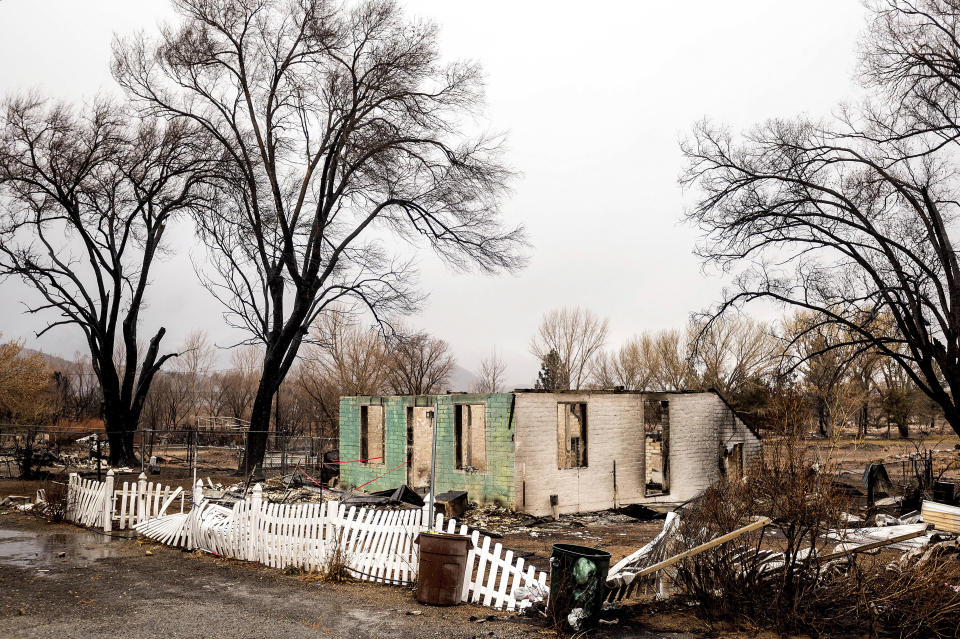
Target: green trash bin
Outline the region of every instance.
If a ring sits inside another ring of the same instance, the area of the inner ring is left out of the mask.
[[[593,629],[598,626],[601,607],[606,593],[606,581],[611,557],[608,552],[588,547],[569,544],[553,544],[550,564],[550,589],[548,611],[549,616],[578,631]]]

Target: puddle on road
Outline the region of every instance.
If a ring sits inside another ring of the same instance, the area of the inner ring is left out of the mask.
[[[58,553],[65,552],[65,559],[96,560],[122,555],[122,540],[86,532],[70,533],[50,533],[26,530],[15,530],[0,528],[0,564],[26,568],[46,569],[63,561],[57,557]]]

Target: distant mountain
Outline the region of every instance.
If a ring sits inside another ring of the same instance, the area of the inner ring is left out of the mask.
[[[455,368],[445,389],[455,392],[471,392],[478,379],[476,374],[456,364]],[[502,390],[506,392],[521,388],[533,388],[533,383],[526,381],[509,380],[503,385]]]
[[[449,380],[447,386],[444,390],[448,390],[456,392],[470,392],[477,380],[476,374],[458,365],[454,365],[454,368]]]
[[[21,352],[25,355],[37,354],[38,353],[42,356],[48,365],[55,370],[63,371],[64,370],[71,366],[71,362],[63,358],[30,348],[24,348]]]

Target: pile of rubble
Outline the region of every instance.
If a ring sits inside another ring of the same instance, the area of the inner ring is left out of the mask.
[[[541,518],[534,517],[492,504],[473,504],[461,515],[460,521],[468,526],[500,534],[523,529],[536,524]]]

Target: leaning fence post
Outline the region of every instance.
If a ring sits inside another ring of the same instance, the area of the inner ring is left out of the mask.
[[[102,508],[103,526],[104,532],[110,533],[112,530],[113,504],[114,500],[114,471],[111,469],[107,471],[103,489],[104,495]]]
[[[76,472],[71,472],[68,477],[67,502],[66,513],[66,517],[69,521],[73,521],[75,517],[74,512],[76,501],[76,493],[79,477]]]
[[[136,517],[136,523],[140,523],[146,519],[146,489],[147,481],[145,473],[141,472],[138,478],[137,487],[137,493],[136,506],[137,510]]]
[[[194,508],[198,504],[203,500],[203,480],[197,480],[193,490],[193,502]]]
[[[250,499],[251,505],[249,512],[249,516],[247,534],[246,561],[256,561],[256,541],[258,533],[262,500],[262,485],[258,483],[253,487]]]

